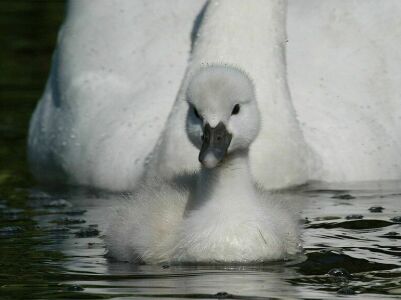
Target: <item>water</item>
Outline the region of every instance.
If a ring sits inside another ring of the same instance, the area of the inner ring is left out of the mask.
[[[0,294],[14,299],[39,298],[63,299],[80,298],[154,298],[159,297],[171,299],[184,298],[209,299],[222,298],[279,298],[330,299],[341,293],[355,293],[354,298],[368,299],[373,298],[395,298],[401,296],[401,238],[400,229],[401,225],[400,210],[401,191],[399,182],[386,182],[374,187],[360,186],[341,190],[335,186],[324,190],[319,186],[313,185],[295,192],[298,196],[308,200],[309,204],[304,211],[303,234],[305,253],[293,261],[256,266],[145,266],[137,266],[109,260],[101,236],[110,207],[115,207],[122,198],[118,195],[82,189],[15,188],[13,192],[4,195],[0,205],[1,283]],[[368,208],[382,206],[382,212],[371,212]]]
[[[330,299],[339,297],[357,299],[395,299],[401,296],[401,182],[382,182],[348,185],[332,185],[312,184],[293,193],[307,202],[303,215],[303,226],[304,253],[293,261],[256,266],[137,266],[110,260],[105,253],[102,234],[109,209],[119,203],[120,196],[92,190],[40,187],[30,178],[25,159],[25,143],[29,117],[42,90],[48,71],[52,49],[63,10],[62,2],[47,2],[1,1],[0,6],[0,127],[0,299],[153,299],[158,297],[168,299],[269,299],[273,298]]]

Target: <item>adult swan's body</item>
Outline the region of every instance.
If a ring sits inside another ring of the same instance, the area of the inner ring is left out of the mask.
[[[294,102],[305,138],[315,157],[310,159],[287,90],[284,61],[285,29],[284,22],[285,6],[283,1],[222,1],[211,1],[193,47],[192,59],[187,72],[201,63],[231,63],[243,69],[253,78],[262,118],[261,134],[251,149],[251,166],[256,179],[266,187],[279,187],[301,183],[309,179],[332,181],[401,179],[401,145],[399,133],[401,129],[400,88],[399,84],[401,55],[398,47],[399,33],[387,29],[398,28],[400,1],[342,1],[330,3],[308,0],[289,1],[289,72]],[[156,174],[168,177],[177,172],[197,168],[196,151],[182,134],[185,115],[182,98],[186,82],[185,78],[173,109],[173,103],[183,77],[191,46],[191,32],[205,1],[174,0],[174,4],[144,1],[70,1],[66,21],[61,31],[48,84],[31,122],[29,142],[29,156],[32,169],[37,178],[43,181],[58,181],[116,190],[132,189],[146,169],[150,178]]]

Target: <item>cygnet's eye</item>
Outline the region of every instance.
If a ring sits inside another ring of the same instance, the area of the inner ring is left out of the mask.
[[[193,111],[195,115],[198,119],[202,120],[202,118],[195,107],[193,107]]]
[[[240,105],[238,104],[236,104],[233,109],[232,111],[232,115],[235,115],[239,113],[240,109]]]

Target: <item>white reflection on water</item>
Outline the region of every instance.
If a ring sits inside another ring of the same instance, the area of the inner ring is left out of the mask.
[[[374,294],[380,294],[380,298],[391,298],[401,294],[398,287],[401,277],[401,265],[400,224],[391,220],[401,214],[401,182],[382,182],[353,185],[331,185],[313,184],[293,192],[293,197],[299,201],[308,202],[302,213],[303,218],[308,218],[304,225],[303,234],[305,256],[294,262],[268,264],[260,266],[164,266],[133,265],[126,263],[111,261],[104,255],[106,251],[101,236],[78,238],[74,235],[80,228],[95,224],[101,233],[104,229],[111,211],[121,201],[119,196],[79,190],[70,191],[61,195],[73,204],[69,210],[87,210],[85,214],[70,217],[85,220],[86,224],[67,225],[69,232],[45,247],[61,251],[66,257],[62,264],[64,275],[68,275],[62,284],[79,285],[85,289],[80,293],[91,293],[116,297],[131,296],[136,299],[145,298],[218,298],[217,293],[224,292],[246,299],[250,297],[277,298],[308,298],[330,299],[337,296],[337,291],[346,285],[358,294],[351,297],[363,299],[378,298]],[[352,277],[345,281],[331,277],[326,273],[333,268],[345,268],[350,272]],[[49,222],[60,215],[44,215],[36,216],[41,226],[49,226]],[[369,212],[372,206],[383,206],[382,212]],[[62,197],[52,193],[50,197]]]

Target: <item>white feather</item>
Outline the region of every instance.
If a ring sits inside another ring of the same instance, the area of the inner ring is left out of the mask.
[[[218,166],[211,169],[204,167],[194,175],[182,174],[178,180],[160,181],[149,180],[133,195],[119,212],[106,234],[106,240],[111,255],[118,259],[151,263],[254,263],[273,260],[284,259],[299,252],[299,241],[297,219],[293,212],[288,209],[289,204],[279,200],[280,196],[264,192],[257,188],[251,174],[249,158],[249,146],[256,138],[260,129],[259,115],[252,82],[243,72],[232,67],[215,65],[202,68],[193,74],[187,92],[189,104],[187,122],[187,133],[192,142],[200,149],[202,129],[212,118],[223,123],[233,137],[225,158]],[[238,114],[232,115],[234,105],[239,105],[240,109]],[[198,110],[196,115],[192,109]]]

